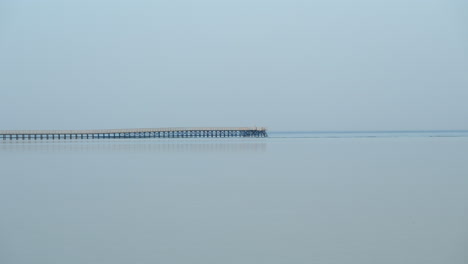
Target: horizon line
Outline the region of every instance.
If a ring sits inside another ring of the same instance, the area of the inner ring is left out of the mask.
[[[454,130],[446,129],[443,129],[439,130],[298,130],[296,131],[292,130],[284,131],[286,130],[279,131],[281,130],[269,130],[269,133],[422,133],[439,132],[439,133],[462,132],[467,132],[468,134],[468,129],[458,129]]]

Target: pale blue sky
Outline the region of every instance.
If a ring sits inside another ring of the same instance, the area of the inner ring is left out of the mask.
[[[358,0],[354,1],[268,0],[201,0],[197,1],[181,0],[154,1],[76,0],[2,0],[0,7],[0,129],[57,129],[202,126],[266,126],[273,130],[375,130],[468,129],[468,2],[460,0]]]

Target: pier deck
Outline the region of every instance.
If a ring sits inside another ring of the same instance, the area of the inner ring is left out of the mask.
[[[109,129],[87,130],[0,130],[0,139],[7,140],[18,140],[65,139],[77,139],[126,138],[214,138],[237,137],[267,137],[266,128],[260,127],[201,127],[199,128],[152,128],[130,129]]]

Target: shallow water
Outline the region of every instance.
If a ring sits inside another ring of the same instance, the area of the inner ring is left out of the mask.
[[[272,133],[265,139],[183,139],[0,142],[0,264],[45,263],[300,263],[468,263],[468,133],[459,132],[383,133],[366,132],[362,134],[333,132],[297,133]]]

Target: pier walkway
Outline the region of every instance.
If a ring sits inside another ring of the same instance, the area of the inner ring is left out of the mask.
[[[267,137],[266,128],[260,127],[202,127],[200,128],[153,128],[131,129],[111,129],[89,130],[0,130],[0,139],[7,140],[39,140],[46,139],[54,140],[65,139],[97,139],[110,138],[114,139],[125,138],[214,138],[237,137]]]

